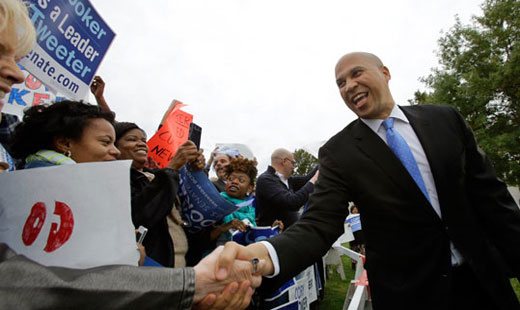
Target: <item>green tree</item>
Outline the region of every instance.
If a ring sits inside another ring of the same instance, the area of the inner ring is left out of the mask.
[[[429,76],[421,79],[430,90],[426,92],[416,91],[414,99],[409,101],[413,104],[442,104],[456,107],[465,118],[473,130],[480,147],[487,153],[499,176],[511,185],[520,185],[520,179],[520,0],[487,0],[481,5],[483,16],[474,16],[470,25],[462,25],[457,16],[455,25],[439,39],[438,55],[440,67],[434,68]]]
[[[293,154],[295,159],[296,163],[294,166],[294,174],[297,175],[306,175],[310,173],[318,163],[318,159],[303,149],[296,149]]]

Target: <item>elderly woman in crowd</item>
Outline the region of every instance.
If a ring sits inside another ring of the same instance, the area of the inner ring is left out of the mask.
[[[97,106],[75,101],[62,101],[49,105],[41,105],[32,107],[25,111],[23,121],[16,128],[13,135],[12,153],[16,157],[25,159],[25,168],[31,168],[87,162],[110,161],[116,159],[120,153],[114,144],[115,138],[115,132],[112,124],[114,117],[112,113],[103,111]]]
[[[132,159],[131,180],[131,188],[132,220],[136,227],[141,225],[148,228],[148,233],[143,243],[147,251],[147,255],[164,266],[173,267],[182,267],[186,265],[185,256],[188,249],[188,245],[181,218],[180,205],[177,201],[177,191],[179,183],[179,176],[178,171],[189,161],[191,169],[203,169],[205,161],[201,151],[197,149],[193,142],[188,141],[181,145],[167,166],[163,169],[151,170],[144,167],[147,161],[148,147],[146,143],[147,138],[145,132],[134,123],[124,122],[115,123],[116,137],[116,145],[121,153],[119,159]]]
[[[22,83],[24,79],[24,75],[18,66],[16,62],[30,51],[36,39],[34,28],[30,20],[27,16],[26,9],[20,3],[11,0],[7,2],[0,0],[0,47],[0,87],[0,112],[5,104],[3,98],[5,94],[11,92],[11,85],[18,83]],[[14,160],[2,144],[9,142],[14,126],[18,121],[17,117],[0,113],[0,168],[0,173],[6,170],[11,171],[15,169]]]

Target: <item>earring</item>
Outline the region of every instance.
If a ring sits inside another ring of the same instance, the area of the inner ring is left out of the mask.
[[[70,150],[68,150],[64,152],[64,154],[65,156],[70,158],[71,156],[72,155]]]

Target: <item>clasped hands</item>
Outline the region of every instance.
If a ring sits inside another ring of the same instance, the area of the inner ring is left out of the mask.
[[[264,245],[257,243],[245,247],[229,241],[225,246],[220,246],[207,256],[194,267],[195,273],[195,293],[193,301],[194,305],[193,309],[206,310],[228,310],[245,309],[249,304],[254,291],[261,283],[261,279],[262,275],[268,275],[273,273],[273,267],[267,250]],[[256,271],[252,261],[255,258],[259,259],[256,265]]]

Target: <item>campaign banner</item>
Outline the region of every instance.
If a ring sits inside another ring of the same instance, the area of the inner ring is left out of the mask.
[[[316,300],[317,300],[317,294],[315,291],[317,287],[310,285],[308,276],[311,275],[314,280],[314,267],[310,265],[307,269],[291,280],[278,290],[271,297],[264,299],[264,303],[265,309],[276,310],[290,310],[295,309],[302,310],[306,310],[310,309],[310,304]]]
[[[232,237],[232,241],[242,245],[247,245],[267,239],[278,234],[279,234],[279,226],[271,227],[262,226],[258,227],[249,226],[246,232],[237,231],[233,233]]]
[[[158,166],[162,168],[166,167],[173,157],[178,148],[185,142],[188,140],[190,125],[193,120],[193,115],[192,115],[179,109],[187,105],[186,104],[178,103],[174,108],[162,126],[147,143],[149,150],[148,156],[153,158],[157,162]]]
[[[358,214],[350,214],[346,219],[345,221],[348,225],[349,226],[352,233],[358,231],[362,229],[361,224],[360,215]]]
[[[76,100],[86,99],[88,94],[89,86],[99,66],[114,38],[115,34],[101,17],[88,0],[26,0],[29,4],[29,15],[36,30],[37,42],[32,51],[19,62],[23,66],[54,92],[59,91],[69,98]]]
[[[129,176],[131,161],[106,162],[74,164],[23,170],[0,174],[0,242],[6,243],[16,252],[46,266],[59,266],[73,268],[88,268],[98,266],[115,264],[136,265],[139,258],[135,238],[135,229],[131,221]]]
[[[182,203],[183,213],[183,220],[186,222],[188,231],[192,233],[196,233],[220,220],[225,216],[239,209],[241,206],[235,206],[224,199],[219,193],[203,171],[190,171],[186,166],[180,170],[180,180],[178,194]]]
[[[22,120],[24,110],[29,107],[41,104],[48,104],[67,99],[59,94],[54,93],[40,81],[21,66],[19,66],[25,77],[24,82],[12,85],[12,89],[11,92],[5,95],[4,100],[5,104],[2,112],[16,115]]]

